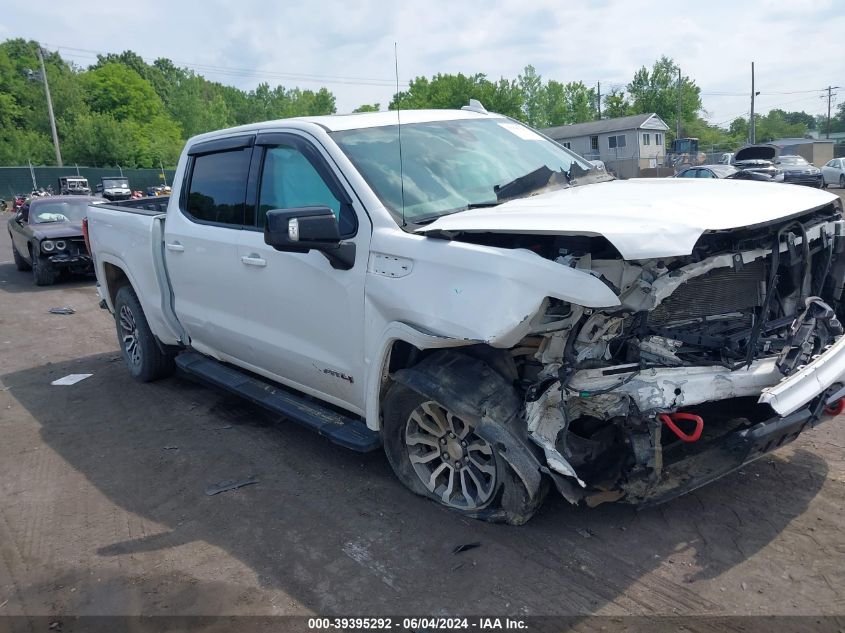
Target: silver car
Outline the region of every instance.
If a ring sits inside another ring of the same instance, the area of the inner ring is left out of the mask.
[[[836,185],[840,188],[845,188],[845,158],[836,158],[826,163],[822,168],[822,173],[824,182],[824,186]]]

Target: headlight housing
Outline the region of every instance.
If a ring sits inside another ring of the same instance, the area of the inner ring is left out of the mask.
[[[63,240],[59,240],[55,242],[55,249],[59,251],[65,250],[67,245],[65,241]]]
[[[49,240],[42,240],[40,247],[43,252],[53,252],[55,249],[55,245],[53,241]]]

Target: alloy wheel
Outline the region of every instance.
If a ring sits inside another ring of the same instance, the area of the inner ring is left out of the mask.
[[[121,331],[121,337],[125,351],[129,359],[134,366],[139,366],[141,363],[141,354],[138,330],[134,316],[129,306],[125,305],[121,307],[119,314],[119,320]]]
[[[404,439],[410,462],[416,474],[427,490],[439,498],[444,505],[464,509],[480,508],[490,501],[496,488],[497,473],[491,445],[475,434],[472,426],[433,401],[427,401],[422,403],[411,412],[406,423]]]

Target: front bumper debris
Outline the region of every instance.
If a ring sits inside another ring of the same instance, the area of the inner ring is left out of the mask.
[[[838,341],[829,347],[811,363],[799,369],[796,373],[784,378],[776,385],[763,389],[759,402],[770,405],[779,415],[788,415],[829,388],[845,376],[845,336],[841,336]]]
[[[84,254],[57,253],[48,257],[48,259],[53,266],[59,268],[65,268],[84,269],[93,273],[93,266],[91,257]]]
[[[826,394],[817,398],[809,405],[783,417],[777,416],[753,426],[726,435],[684,458],[674,462],[667,463],[656,480],[645,474],[627,482],[621,486],[625,496],[621,501],[644,507],[654,506],[695,490],[728,474],[793,441],[804,431],[830,418],[835,411],[825,409],[833,394]]]

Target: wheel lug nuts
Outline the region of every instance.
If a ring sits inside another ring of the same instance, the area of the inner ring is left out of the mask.
[[[454,439],[455,437],[454,433],[450,432],[449,435],[450,438]]]
[[[466,447],[467,446],[467,442],[465,441],[461,441],[461,445],[462,447]]]
[[[443,460],[448,461],[449,459],[449,454],[444,452],[441,457],[442,457]]]
[[[446,438],[441,437],[439,441],[441,445],[446,443]]]

